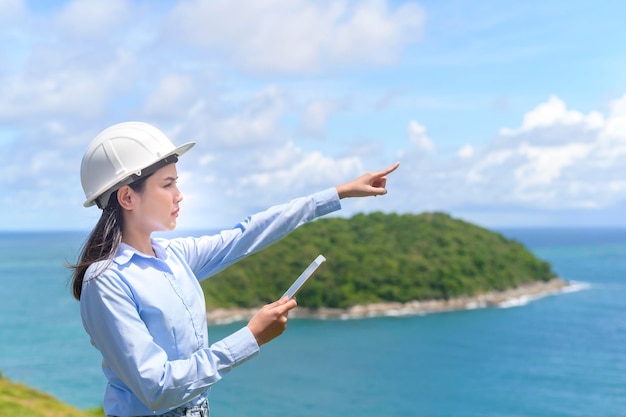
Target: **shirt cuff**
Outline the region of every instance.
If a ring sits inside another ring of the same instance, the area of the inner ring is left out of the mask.
[[[315,216],[320,217],[330,213],[341,209],[341,205],[339,197],[337,191],[335,187],[332,187],[325,190],[313,194],[314,201],[316,206],[315,211]]]
[[[256,355],[260,350],[255,338],[247,326],[244,327],[221,340],[227,348],[232,357],[233,362],[236,365]]]

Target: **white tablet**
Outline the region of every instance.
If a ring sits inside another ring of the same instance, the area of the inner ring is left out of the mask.
[[[320,254],[302,273],[294,282],[285,293],[281,298],[281,299],[285,297],[292,298],[294,297],[305,283],[322,264],[326,260],[325,257]]]

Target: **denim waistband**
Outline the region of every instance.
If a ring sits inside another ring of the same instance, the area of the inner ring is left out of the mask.
[[[157,416],[160,417],[209,417],[208,403],[206,399],[202,404],[197,406],[189,407],[184,406],[178,407],[164,414]]]
[[[167,412],[163,414],[150,416],[142,416],[145,417],[209,417],[208,401],[205,399],[201,405],[191,407],[183,406],[178,407]]]

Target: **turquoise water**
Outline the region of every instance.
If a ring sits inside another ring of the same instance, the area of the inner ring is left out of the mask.
[[[287,333],[264,347],[260,356],[241,366],[214,387],[212,394],[212,416],[360,416],[367,413],[386,417],[431,416],[626,416],[626,230],[506,230],[502,233],[524,242],[536,255],[550,262],[558,274],[568,280],[587,283],[583,290],[539,299],[519,307],[483,309],[419,316],[340,321],[290,320]],[[47,392],[81,408],[100,406],[105,382],[100,371],[98,354],[91,346],[81,326],[77,307],[66,284],[70,272],[63,267],[64,259],[73,260],[85,235],[77,233],[5,234],[0,234],[0,366],[4,375]],[[209,328],[214,341],[239,327],[242,323]]]

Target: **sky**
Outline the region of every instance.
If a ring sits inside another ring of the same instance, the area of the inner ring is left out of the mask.
[[[91,230],[101,211],[81,206],[85,199],[80,180],[80,161],[89,143],[104,127],[124,121],[145,121],[162,129],[175,144],[198,142],[178,163],[179,186],[184,195],[178,223],[181,231],[225,228],[264,208],[346,182],[368,171],[376,171],[400,161],[400,168],[388,177],[388,194],[380,198],[343,199],[339,217],[375,211],[416,214],[438,210],[487,228],[520,227],[626,227],[626,30],[623,26],[626,3],[611,1],[548,0],[520,2],[449,0],[402,1],[372,0],[177,0],[93,0],[47,1],[1,0],[0,5],[0,199],[4,212],[0,219],[0,230]]]

